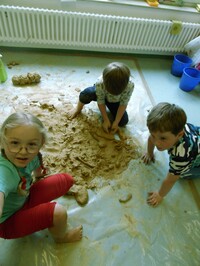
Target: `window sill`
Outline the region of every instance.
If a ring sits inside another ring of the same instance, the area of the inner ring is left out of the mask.
[[[101,0],[61,0],[61,6],[62,10],[67,10],[77,12],[94,13],[99,14],[119,16],[124,16],[142,18],[152,19],[167,20],[176,20],[191,23],[200,23],[200,15],[198,11],[194,8],[190,7],[184,7],[172,6],[161,4],[157,7],[152,7],[148,5],[146,1],[137,1],[115,0],[111,1]]]
[[[158,7],[153,7],[149,5],[148,4],[146,1],[134,1],[114,0],[87,0],[89,1],[83,0],[61,0],[62,3],[68,3],[73,2],[77,4],[82,2],[83,4],[85,1],[85,4],[88,3],[94,4],[94,2],[99,3],[106,5],[118,6],[129,6],[147,8],[154,8],[163,10],[172,11],[170,10],[181,12],[199,13],[196,9],[197,8],[192,7],[176,6],[168,5],[160,3]]]

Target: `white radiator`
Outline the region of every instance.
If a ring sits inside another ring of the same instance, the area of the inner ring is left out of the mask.
[[[49,48],[79,50],[113,52],[128,53],[161,54],[172,54],[184,51],[184,45],[196,37],[200,35],[200,24],[188,23],[182,22],[182,29],[180,33],[176,35],[169,34],[172,26],[172,21],[137,18],[84,13],[62,11],[41,9],[10,6],[0,6],[0,44],[3,46]]]

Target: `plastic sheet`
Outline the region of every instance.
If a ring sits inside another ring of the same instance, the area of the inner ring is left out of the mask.
[[[200,63],[200,36],[192,40],[188,43],[184,47],[188,55],[192,58],[193,62],[193,64],[194,66]]]
[[[168,158],[166,152],[160,153],[156,151],[156,163],[146,167],[139,159],[131,161],[124,172],[118,177],[112,176],[108,179],[96,177],[100,185],[97,189],[89,190],[89,203],[81,208],[73,197],[65,196],[58,199],[68,210],[70,226],[76,226],[82,223],[84,230],[84,236],[81,242],[66,244],[55,244],[46,230],[34,234],[20,239],[10,240],[0,239],[0,266],[7,266],[34,266],[75,266],[79,265],[88,266],[116,266],[149,265],[192,266],[199,265],[200,257],[200,214],[187,181],[179,181],[159,207],[153,209],[146,204],[147,192],[158,189],[167,171]],[[93,83],[101,73],[103,66],[112,61],[121,61],[130,66],[135,82],[135,89],[128,108],[130,119],[126,132],[136,138],[143,149],[145,149],[148,132],[146,125],[146,117],[148,110],[152,107],[152,103],[140,71],[137,66],[137,61],[132,58],[113,56],[94,56],[51,54],[47,53],[41,54],[34,52],[21,52],[5,51],[3,59],[7,61],[16,60],[21,64],[10,69],[8,81],[0,86],[1,93],[0,122],[17,107],[13,103],[13,99],[23,106],[28,106],[31,97],[35,97],[41,93],[41,97],[48,94],[53,102],[55,96],[55,104],[59,104],[57,94],[64,94],[67,101],[76,103],[78,94],[74,89],[78,87],[82,88]],[[28,72],[36,70],[42,75],[41,84],[36,86],[18,87],[13,87],[11,81],[11,75]],[[132,193],[132,198],[124,204],[119,201],[121,195]],[[98,111],[94,102],[89,108]],[[194,182],[199,187],[199,179]],[[90,74],[86,73],[90,69]]]

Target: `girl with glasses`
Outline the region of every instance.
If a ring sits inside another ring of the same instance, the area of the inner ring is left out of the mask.
[[[66,194],[74,182],[73,178],[68,174],[64,173],[56,174],[43,178],[37,179],[46,175],[46,170],[43,165],[40,150],[46,141],[46,130],[41,121],[36,117],[27,113],[14,113],[5,120],[0,131],[1,150],[0,159],[0,237],[7,239],[19,238],[47,228],[55,241],[58,243],[71,242],[81,240],[82,236],[82,225],[70,230],[67,229],[67,213],[65,208],[53,200]],[[33,173],[36,180],[40,180],[33,183]]]

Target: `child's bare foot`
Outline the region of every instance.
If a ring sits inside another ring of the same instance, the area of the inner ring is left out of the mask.
[[[70,243],[74,242],[79,241],[82,239],[83,230],[83,226],[81,225],[68,231],[67,232],[63,238],[59,239],[55,239],[55,242],[60,243]]]
[[[68,118],[71,119],[75,118],[80,112],[80,111],[75,108],[76,109],[73,109],[68,112],[67,113]]]

